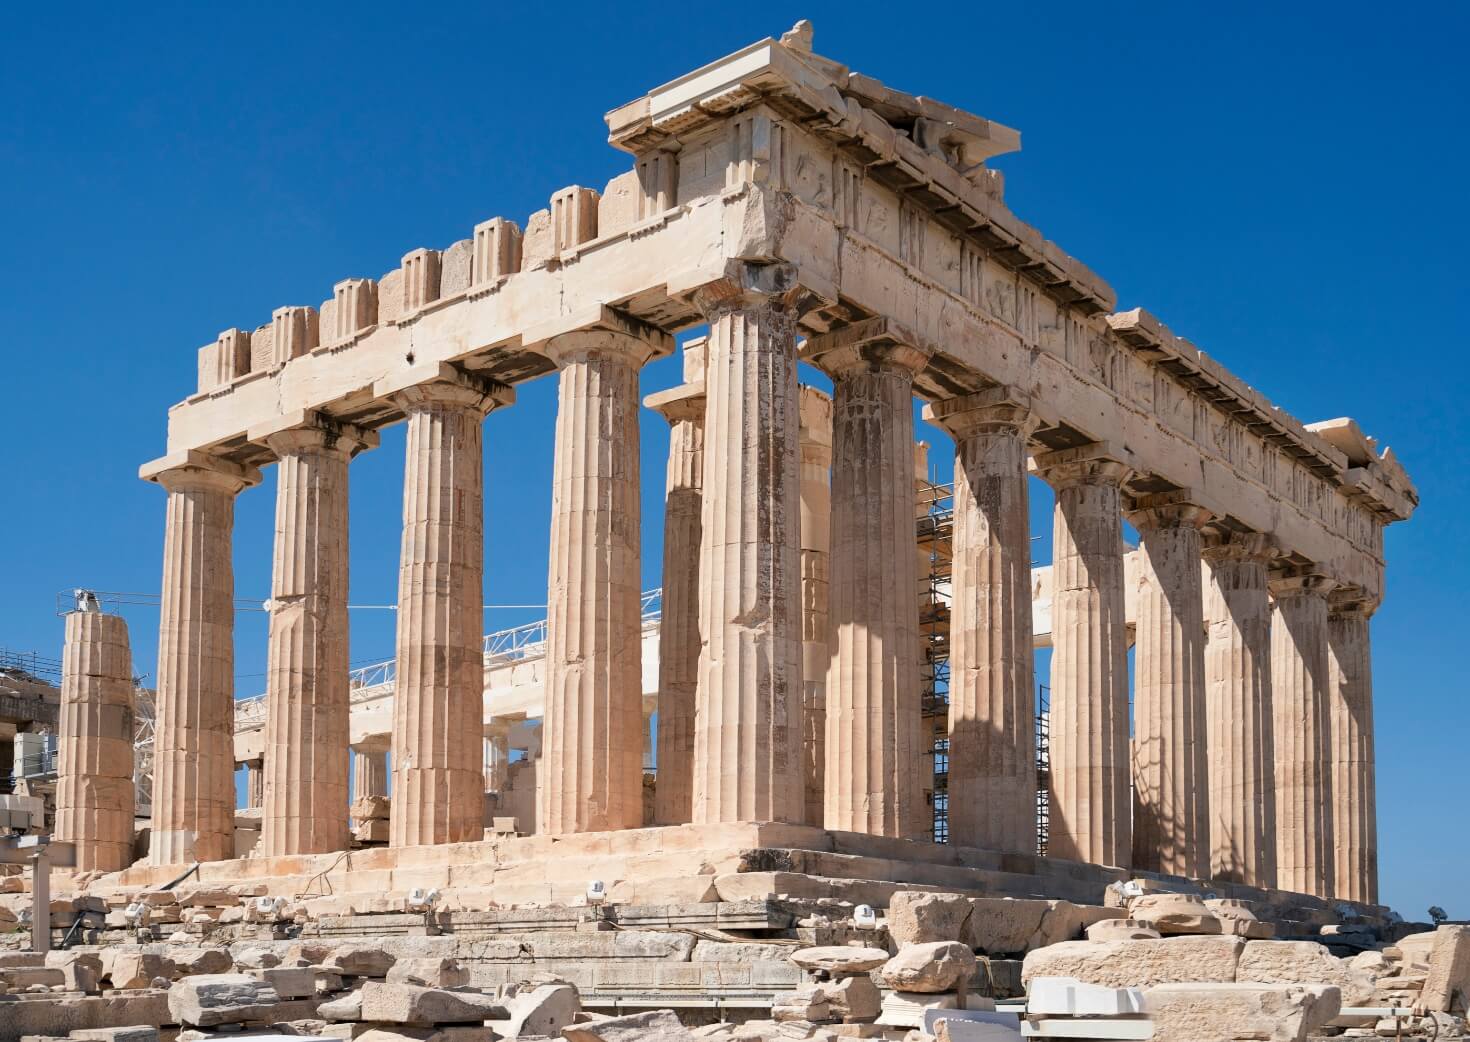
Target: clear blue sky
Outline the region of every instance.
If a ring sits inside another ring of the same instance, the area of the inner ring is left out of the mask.
[[[356,3],[349,5],[22,5],[8,12],[0,85],[0,440],[6,454],[0,548],[0,645],[60,654],[55,592],[76,585],[119,591],[158,590],[164,494],[136,479],[137,464],[162,453],[165,409],[194,389],[196,348],[228,326],[258,326],[277,305],[319,303],[342,277],[381,275],[415,246],[445,247],[497,213],[521,221],[564,184],[600,187],[629,161],[606,145],[602,113],[664,81],[806,17],[815,21],[817,51],[901,89],[930,95],[1022,130],[1024,151],[1001,159],[1010,207],[1112,283],[1122,308],[1144,305],[1305,422],[1348,414],[1397,451],[1421,490],[1422,511],[1387,533],[1388,599],[1374,621],[1383,896],[1413,917],[1434,902],[1469,918],[1464,609],[1469,580],[1462,522],[1470,503],[1460,449],[1467,443],[1466,241],[1467,9],[1464,5],[926,4],[557,5]],[[543,602],[555,383],[538,381],[487,423],[487,602]],[[352,601],[370,605],[396,599],[402,427],[352,468]],[[238,596],[268,595],[273,479],[239,499],[236,550]],[[664,423],[644,413],[645,585],[658,584]],[[265,615],[243,612],[237,628],[238,693],[263,690]],[[354,612],[353,660],[391,655],[392,613]],[[129,609],[138,671],[154,670],[157,611]],[[678,382],[673,361],[648,367],[644,392]],[[1049,558],[1048,503],[1037,497],[1038,556]],[[493,610],[487,629],[529,620],[539,612]],[[949,444],[929,432],[944,475]]]

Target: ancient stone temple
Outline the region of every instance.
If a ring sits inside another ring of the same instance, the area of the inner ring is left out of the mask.
[[[452,244],[412,250],[382,278],[346,277],[319,306],[282,306],[255,329],[227,329],[198,352],[198,391],[169,411],[166,452],[140,472],[167,492],[151,861],[127,879],[158,882],[198,860],[202,878],[307,880],[331,870],[338,896],[437,885],[499,901],[572,899],[596,878],[651,900],[853,892],[843,880],[908,882],[1098,901],[1106,883],[1139,874],[1376,902],[1370,618],[1384,591],[1383,527],[1412,515],[1418,495],[1399,462],[1347,418],[1304,425],[1141,307],[1121,309],[1106,281],[1009,211],[993,158],[1019,149],[1017,131],[934,100],[898,91],[813,52],[807,31],[753,44],[610,111],[607,134],[628,168],[600,189],[569,185],[523,222],[491,216]],[[482,582],[494,589],[498,562],[483,541],[484,456],[511,450],[498,432],[522,382],[555,378],[558,390],[545,636],[535,712],[494,709],[481,630]],[[353,460],[394,423],[407,425],[395,678],[379,722],[360,718],[347,677],[348,489]],[[952,569],[948,582],[948,844],[933,842],[934,737],[924,715],[914,468],[914,401],[954,442]],[[253,751],[235,749],[231,549],[236,495],[274,474],[277,503],[265,720]],[[638,490],[648,479],[665,483],[663,591],[656,669],[645,670]],[[235,763],[257,765],[262,840],[250,859],[234,861]],[[348,800],[389,795],[387,845],[334,864],[349,842]],[[1047,857],[1037,856],[1037,681],[1050,684]],[[1052,563],[1034,574],[1028,508],[1037,477],[1055,492]],[[640,425],[670,425],[667,473],[639,474]],[[639,402],[640,369],[682,350],[683,382]],[[657,780],[647,809],[642,755],[657,707]],[[510,761],[509,728],[540,718],[529,756]],[[799,383],[804,364],[831,379],[830,396]],[[1037,642],[1052,646],[1050,678],[1035,675]],[[528,804],[507,812],[520,780],[534,777]],[[1046,589],[1050,630],[1043,642],[1034,609]]]

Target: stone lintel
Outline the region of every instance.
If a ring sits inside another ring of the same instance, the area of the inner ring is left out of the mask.
[[[1281,548],[1273,537],[1265,533],[1226,528],[1218,523],[1207,524],[1201,533],[1202,555],[1206,560],[1260,560],[1266,563],[1282,554]]]
[[[916,375],[926,367],[937,349],[932,345],[923,344],[914,332],[891,318],[881,316],[858,321],[824,334],[808,337],[800,353],[801,360],[820,368],[834,377],[852,371],[874,371],[887,368],[904,368]]]
[[[1268,579],[1268,588],[1272,597],[1278,600],[1290,597],[1308,595],[1326,596],[1340,585],[1335,579],[1319,571],[1312,565],[1302,565],[1284,564],[1272,570]]]
[[[1027,436],[1040,420],[1033,407],[1031,395],[1022,389],[1007,385],[997,385],[980,391],[932,402],[924,406],[923,415],[924,420],[944,429],[956,438],[986,430],[1006,428],[1019,430]]]
[[[687,383],[647,395],[642,401],[645,407],[662,415],[671,425],[678,422],[703,422],[706,398],[704,382]]]
[[[373,384],[373,396],[380,399],[395,398],[403,392],[411,392],[434,385],[460,388],[482,395],[485,412],[515,404],[515,392],[513,387],[469,373],[447,362],[432,362],[408,368],[381,378]]]
[[[290,411],[270,421],[251,427],[247,433],[247,439],[254,443],[266,445],[279,454],[284,451],[292,438],[313,440],[320,444],[340,445],[349,456],[354,456],[365,450],[377,447],[380,442],[379,432],[334,419],[321,411],[300,409]]]
[[[261,471],[257,467],[239,464],[199,450],[190,449],[164,456],[144,464],[139,469],[139,476],[142,480],[165,485],[185,474],[196,473],[201,476],[214,475],[219,481],[227,483],[232,481],[238,484],[237,490],[259,484],[262,479]]]

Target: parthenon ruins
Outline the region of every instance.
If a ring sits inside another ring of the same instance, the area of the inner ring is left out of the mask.
[[[630,161],[605,187],[564,186],[524,222],[493,216],[443,248],[414,248],[385,276],[340,280],[320,306],[281,306],[255,329],[229,328],[198,351],[198,391],[169,410],[165,453],[140,469],[167,494],[149,848],[141,861],[116,812],[133,799],[121,700],[130,674],[126,632],[87,610],[69,615],[58,833],[99,888],[159,886],[198,862],[199,880],[343,902],[342,915],[425,885],[443,888],[452,908],[579,900],[591,879],[644,903],[849,895],[852,879],[1101,903],[1106,885],[1131,878],[1204,882],[1222,897],[1323,899],[1378,915],[1370,618],[1384,593],[1383,527],[1411,517],[1419,497],[1398,460],[1349,418],[1301,423],[1142,307],[1122,309],[1104,280],[1009,211],[993,158],[1020,149],[1017,131],[929,98],[901,92],[817,54],[801,26],[661,85],[606,114],[609,143]],[[484,541],[484,461],[522,382],[558,381],[546,617],[530,676],[524,656],[487,654],[481,604],[498,568]],[[355,456],[380,450],[379,429],[407,423],[395,659],[377,682],[352,680],[348,643],[348,489]],[[235,687],[232,540],[236,496],[276,472],[268,669],[263,698]],[[649,617],[640,585],[641,481],[666,482],[659,614]],[[937,488],[916,467],[915,404],[954,441],[953,487]],[[1028,500],[1032,477],[1055,491],[1051,561],[1034,562]],[[942,594],[926,592],[925,508],[947,499]],[[670,427],[667,475],[639,474],[640,427],[656,412]],[[247,765],[260,840],[247,856],[237,847],[236,764]],[[642,366],[679,351],[683,382],[639,400]],[[948,699],[935,699],[925,612],[943,615]],[[936,834],[936,740],[947,760],[943,835]],[[368,829],[349,808],[376,797],[388,808]],[[67,779],[80,762],[107,766],[96,786]],[[1038,749],[1038,683],[1049,685],[1044,749]],[[831,393],[798,382],[804,365],[830,379]],[[1034,667],[1037,646],[1051,647],[1049,679]]]

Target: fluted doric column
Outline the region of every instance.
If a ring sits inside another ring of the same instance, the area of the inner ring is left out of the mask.
[[[1204,556],[1206,720],[1211,847],[1210,875],[1213,879],[1269,888],[1276,886],[1274,755],[1272,735],[1270,645],[1271,623],[1267,568],[1272,555],[1267,536],[1257,533],[1206,531]]]
[[[795,287],[791,270],[781,265],[744,265],[725,280],[702,288],[695,296],[710,323],[706,377],[705,467],[700,550],[700,627],[702,638],[697,694],[692,820],[697,824],[736,821],[800,822],[803,818],[797,382]]]
[[[1287,573],[1269,582],[1274,601],[1271,646],[1273,730],[1277,825],[1277,884],[1281,889],[1321,896],[1332,896],[1334,839],[1328,763],[1329,723],[1327,713],[1328,658],[1327,595],[1335,584],[1321,575]]]
[[[142,472],[168,490],[157,680],[150,862],[159,865],[221,860],[234,857],[233,624],[234,620],[232,546],[235,495],[260,480],[260,472],[195,452],[182,461],[166,459]]]
[[[801,533],[800,559],[802,620],[803,758],[804,824],[822,828],[825,814],[826,728],[826,682],[830,655],[829,640],[830,524],[831,520],[832,398],[814,387],[802,386],[799,392],[799,434]]]
[[[263,809],[264,803],[265,774],[263,757],[245,761],[243,765],[245,770],[245,804],[247,808],[259,810]]]
[[[913,516],[913,378],[927,363],[927,356],[883,320],[871,320],[808,340],[804,355],[833,377],[829,616],[829,663],[826,688],[825,826],[831,829],[908,838],[922,838],[929,829],[924,807],[925,755],[920,700]]]
[[[700,648],[699,613],[699,571],[702,507],[705,400],[701,341],[697,383],[684,385],[649,397],[645,404],[661,413],[670,424],[664,526],[662,598],[659,639],[659,676],[655,804],[655,823],[661,825],[687,824],[692,817],[695,702]]]
[[[483,731],[483,419],[491,410],[514,400],[511,389],[443,367],[433,380],[396,391],[392,398],[408,417],[392,753],[390,844],[394,847],[459,842],[483,837],[483,776],[481,739]]]
[[[75,844],[76,872],[115,872],[132,863],[134,808],[134,725],[132,669],[128,629],[123,617],[102,613],[91,598],[66,615],[61,687],[56,794],[56,839]]]
[[[261,852],[266,856],[320,853],[346,849],[349,755],[348,464],[354,454],[377,443],[377,434],[312,416],[307,424],[259,436],[277,456],[277,496],[269,636]]]
[[[1034,425],[1027,396],[1011,388],[1001,387],[931,404],[927,416],[955,439],[953,558],[951,589],[948,792],[949,841],[959,845],[1030,854],[1036,851],[1036,755],[1027,456],[1027,438]]]
[[[1135,805],[1133,832],[1133,868],[1195,878],[1208,877],[1210,859],[1203,606],[1200,528],[1211,516],[1177,492],[1142,497],[1127,517],[1140,533],[1143,566],[1139,582],[1135,655],[1133,770]]]
[[[1334,898],[1378,904],[1375,748],[1369,620],[1375,605],[1356,591],[1344,590],[1330,598],[1328,621],[1328,678],[1326,696],[1330,741],[1329,761],[1334,845]]]
[[[643,825],[640,567],[639,370],[655,348],[647,339],[609,330],[591,330],[557,336],[546,349],[560,370],[549,565],[545,716],[542,762],[546,780],[538,796],[538,833],[548,835],[637,828]]]
[[[386,741],[352,746],[352,802],[370,796],[386,796],[388,792],[388,749]]]
[[[1127,641],[1122,533],[1121,485],[1131,471],[1125,464],[1099,455],[1093,446],[1036,456],[1036,472],[1056,490],[1053,539],[1052,655],[1050,705],[1049,856],[1127,868],[1132,858]]]

